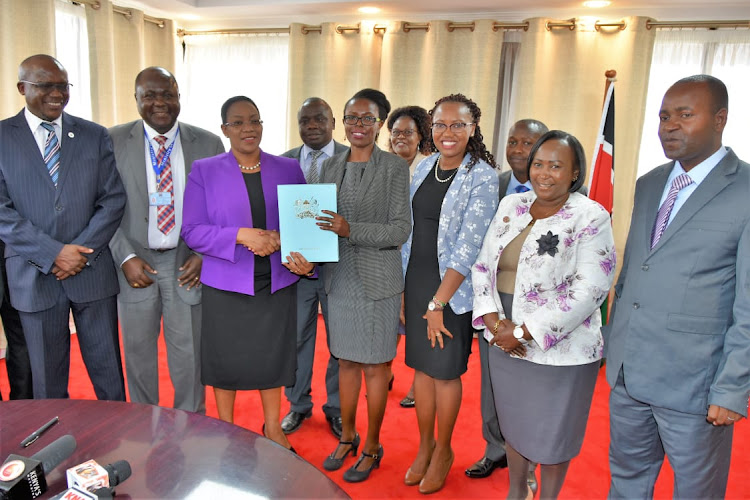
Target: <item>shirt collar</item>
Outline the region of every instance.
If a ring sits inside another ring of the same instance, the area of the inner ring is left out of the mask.
[[[529,188],[530,191],[533,191],[530,181],[522,183],[515,177],[515,173],[511,169],[511,175],[509,184],[507,190],[509,192],[515,192],[516,187],[523,185]]]
[[[668,180],[667,185],[669,186],[674,179],[685,172],[693,181],[696,186],[700,184],[710,173],[713,169],[726,155],[729,151],[721,145],[718,150],[702,162],[686,172],[678,160],[676,161]]]
[[[26,107],[24,109],[24,115],[27,122],[33,134],[37,130],[42,123],[54,123],[56,131],[62,131],[62,114],[56,119],[50,122],[39,117],[35,115]]]
[[[335,142],[333,139],[326,145],[320,149],[327,157],[332,157],[334,154],[335,146]],[[311,152],[316,150],[310,148],[307,144],[303,144],[301,154],[301,159],[306,160]]]
[[[180,122],[176,121],[172,128],[167,132],[163,134],[160,133],[151,127],[143,120],[143,126],[147,136],[149,140],[153,141],[155,136],[162,135],[167,137],[167,143],[171,143],[175,139]]]

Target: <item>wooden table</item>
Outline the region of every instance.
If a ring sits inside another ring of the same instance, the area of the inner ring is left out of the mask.
[[[212,418],[184,411],[142,404],[104,401],[68,400],[0,401],[0,462],[12,453],[29,457],[65,434],[71,434],[78,441],[74,454],[46,477],[49,487],[46,498],[66,489],[65,469],[90,459],[103,465],[126,459],[132,467],[132,476],[116,488],[117,497],[170,499],[187,498],[215,500],[253,498],[349,498],[345,492],[309,463],[270,440],[237,426]],[[20,448],[20,441],[56,415],[61,421],[28,448]]]

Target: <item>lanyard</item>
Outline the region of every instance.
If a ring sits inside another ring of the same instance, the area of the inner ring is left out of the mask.
[[[149,146],[149,150],[151,159],[151,164],[153,169],[157,176],[160,176],[163,169],[166,164],[169,160],[172,150],[178,136],[179,132],[179,125],[176,132],[175,138],[172,143],[168,147],[160,164],[158,162],[152,146],[147,134],[144,129],[144,136],[146,139]]]

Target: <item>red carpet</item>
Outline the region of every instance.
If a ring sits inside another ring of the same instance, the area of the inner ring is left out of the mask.
[[[409,369],[403,364],[403,341],[394,365],[395,383],[389,398],[381,439],[384,449],[384,458],[380,469],[374,471],[367,482],[351,485],[342,480],[343,470],[327,474],[354,498],[421,498],[416,488],[403,485],[403,477],[417,450],[418,438],[415,410],[401,408],[398,403],[408,390],[412,376]],[[468,479],[463,470],[481,456],[484,448],[479,410],[479,379],[478,352],[475,344],[468,371],[463,378],[464,397],[453,440],[456,458],[444,489],[431,497],[438,498],[504,498],[508,489],[507,471],[497,471],[488,479]],[[572,462],[561,497],[570,499],[583,498],[605,498],[608,487],[608,422],[607,401],[609,390],[601,372],[596,388],[585,440],[581,454]],[[320,407],[324,400],[324,373],[327,356],[324,338],[321,334],[318,338],[317,355],[315,364],[313,397],[316,405],[312,418],[304,423],[299,431],[290,436],[290,441],[300,455],[322,470],[322,461],[336,447],[336,440],[330,432]],[[736,428],[727,498],[750,498],[750,481],[746,472],[750,467],[750,429],[746,421],[742,421]],[[258,391],[238,393],[235,423],[256,432],[261,432],[262,414]],[[73,335],[70,396],[74,398],[93,399],[94,393],[82,364],[77,342]],[[671,471],[666,463],[656,487],[656,499],[672,498]],[[172,401],[172,389],[168,379],[163,342],[160,371],[162,375],[161,403],[168,406]],[[366,430],[366,400],[361,393],[358,417],[358,431],[363,434]],[[0,363],[0,389],[7,398],[8,386],[4,359]],[[217,416],[211,389],[207,393],[208,416]],[[282,397],[282,417],[288,409],[287,401]],[[350,467],[354,461],[350,457],[344,467]],[[322,320],[319,327],[322,332]]]

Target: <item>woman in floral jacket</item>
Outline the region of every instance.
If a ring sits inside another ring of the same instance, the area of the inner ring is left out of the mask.
[[[539,139],[530,152],[528,168],[533,191],[507,196],[503,199],[487,232],[477,260],[472,269],[474,295],[473,323],[497,349],[490,349],[490,374],[501,430],[505,438],[510,478],[509,498],[524,498],[531,494],[526,483],[529,461],[541,463],[541,497],[555,498],[559,494],[570,460],[580,452],[603,348],[600,307],[613,282],[615,259],[614,244],[609,214],[601,205],[576,192],[585,178],[585,156],[578,139],[562,131],[550,131]]]

